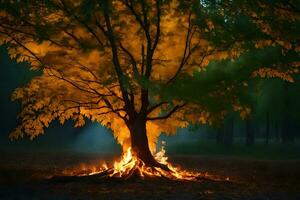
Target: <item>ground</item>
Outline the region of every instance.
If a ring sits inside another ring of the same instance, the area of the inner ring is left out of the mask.
[[[174,155],[170,157],[171,161],[187,169],[200,171],[219,176],[225,180],[228,176],[230,181],[216,181],[204,180],[195,182],[191,181],[173,181],[162,179],[149,179],[145,180],[137,179],[123,180],[90,178],[92,179],[69,180],[53,179],[52,176],[59,175],[63,170],[78,166],[82,163],[89,165],[98,163],[102,160],[112,160],[112,155],[86,154],[56,153],[13,153],[1,152],[0,165],[0,200],[13,199],[59,199],[57,200],[77,199],[168,199],[172,200],[181,199],[187,200],[192,199],[216,199],[221,200],[225,199],[278,200],[282,199],[287,200],[295,200],[300,199],[300,160],[264,160],[246,159],[227,156],[201,156],[189,155],[184,156]]]

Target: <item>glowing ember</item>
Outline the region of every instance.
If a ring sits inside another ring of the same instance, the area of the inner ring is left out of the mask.
[[[165,154],[165,150],[164,145],[166,143],[161,143],[163,144],[159,152],[154,154],[154,158],[161,164],[167,166],[168,170],[158,167],[148,166],[141,160],[135,156],[132,152],[131,148],[128,148],[126,152],[122,156],[120,160],[114,162],[113,167],[108,167],[105,162],[101,167],[95,167],[81,166],[79,170],[72,170],[72,172],[65,172],[65,174],[81,176],[97,175],[104,176],[123,178],[128,178],[134,175],[138,176],[142,178],[149,177],[163,177],[175,180],[190,180],[207,179],[216,180],[219,179],[206,173],[190,172],[179,168],[172,165],[168,162],[168,158]]]
[[[132,154],[131,148],[128,148],[127,152],[123,155],[121,160],[114,163],[113,172],[109,174],[109,176],[114,177],[129,177],[134,174],[137,174],[141,176],[139,177],[166,177],[172,179],[182,179],[191,180],[195,178],[198,174],[196,173],[191,173],[181,170],[180,169],[173,166],[167,162],[167,158],[165,155],[165,151],[163,146],[160,151],[154,156],[157,161],[162,164],[167,165],[170,170],[171,171],[167,171],[158,167],[150,167],[146,166],[144,162],[139,159]]]

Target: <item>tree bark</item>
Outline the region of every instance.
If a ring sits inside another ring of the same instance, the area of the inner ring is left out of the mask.
[[[160,163],[156,161],[151,152],[149,147],[146,129],[146,118],[144,117],[139,117],[135,119],[135,120],[128,124],[129,130],[130,130],[131,142],[131,147],[134,155],[148,166],[153,167],[159,167],[165,170],[169,170],[167,166]]]

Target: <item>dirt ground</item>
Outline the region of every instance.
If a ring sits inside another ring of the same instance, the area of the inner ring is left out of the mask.
[[[63,170],[72,168],[78,166],[83,163],[90,166],[103,160],[113,160],[112,156],[108,155],[57,153],[34,153],[29,154],[19,153],[6,153],[2,152],[0,159],[0,200],[13,199],[17,200],[52,199],[62,200],[75,199],[137,199],[141,200],[145,199],[154,200],[162,199],[179,200],[199,199],[208,200],[216,199],[221,200],[233,199],[258,200],[296,200],[300,199],[300,161],[292,160],[279,161],[261,160],[250,160],[227,157],[197,156],[171,156],[171,161],[186,169],[202,172],[215,175],[225,180],[228,176],[230,181],[212,181],[208,180],[194,181],[172,181],[164,179],[149,179],[145,180],[137,179],[124,180],[112,179],[78,179],[70,180],[51,178],[61,174]]]

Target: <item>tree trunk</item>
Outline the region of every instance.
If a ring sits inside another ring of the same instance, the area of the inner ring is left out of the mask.
[[[224,130],[223,129],[225,128],[221,127],[217,129],[216,142],[218,144],[223,144],[224,136]]]
[[[275,128],[274,126],[275,130],[275,135],[276,143],[279,143],[280,139],[280,131],[279,122],[278,119],[275,123]]]
[[[227,127],[226,125],[225,128],[224,143],[224,145],[227,147],[231,147],[233,143],[234,129],[234,118],[232,117],[230,117],[228,121]]]
[[[269,112],[267,112],[266,119],[266,123],[265,138],[265,144],[268,145],[269,143],[270,128],[270,118],[269,120],[270,116],[269,118]]]
[[[290,89],[290,84],[289,84],[285,82],[284,85],[285,96],[285,100],[286,112],[284,116],[282,132],[281,133],[282,143],[286,144],[289,143],[293,143],[294,141],[293,118],[292,116],[293,108],[291,107],[292,103],[289,93]]]
[[[249,146],[254,144],[255,138],[253,127],[250,119],[247,119],[246,124],[246,145],[250,145]]]
[[[294,141],[294,135],[295,129],[294,131],[293,124],[291,118],[286,117],[285,121],[284,119],[283,129],[281,133],[282,143],[286,144],[291,143],[295,142]]]
[[[165,170],[169,170],[166,166],[157,162],[153,156],[149,148],[147,135],[146,132],[146,122],[145,118],[140,117],[138,118],[128,125],[129,127],[131,139],[131,147],[134,155],[136,156],[148,166],[153,167],[159,167]]]

